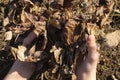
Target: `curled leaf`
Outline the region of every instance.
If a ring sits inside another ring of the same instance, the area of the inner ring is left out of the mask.
[[[24,46],[18,46],[17,54],[17,58],[21,60],[21,61],[25,61],[25,57],[26,59],[25,51],[28,49]]]
[[[73,19],[69,19],[65,25],[65,29],[64,34],[65,40],[68,45],[73,44],[71,43],[75,42],[77,41],[73,41],[74,37],[75,29],[77,28],[78,24],[78,22]]]
[[[5,32],[5,36],[4,34],[5,40],[10,41],[11,40],[13,35],[12,32],[13,31],[9,31]]]

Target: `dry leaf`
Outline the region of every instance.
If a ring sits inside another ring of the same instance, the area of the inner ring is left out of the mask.
[[[69,45],[73,43],[74,36],[74,32],[78,24],[75,20],[71,19],[69,19],[67,23],[65,25],[64,38],[65,36],[65,42]],[[76,42],[75,40],[74,42]]]
[[[17,48],[11,47],[10,48],[11,52],[15,59],[16,61],[17,57]]]
[[[64,0],[57,0],[57,3],[62,6],[63,6],[64,2]]]
[[[109,11],[106,15],[106,13],[103,15],[105,15],[102,20],[101,22],[101,26],[103,26],[107,20],[109,16],[113,9],[115,3],[112,1],[111,2],[109,6],[108,7]]]
[[[12,32],[13,31],[7,31],[7,33],[6,31],[4,36],[5,38],[5,42],[6,40],[9,41],[11,40],[13,35]]]
[[[27,18],[26,14],[28,14],[23,10],[22,9],[21,17],[21,21],[24,23],[29,21]]]
[[[28,49],[24,46],[18,46],[17,54],[17,58],[22,61],[25,61],[26,58],[25,51]]]
[[[74,73],[75,71],[76,63],[79,56],[79,62],[83,60],[87,51],[86,50],[86,41],[85,36],[86,32],[89,34],[94,34],[96,38],[97,38],[100,33],[102,34],[100,28],[105,28],[100,26],[105,25],[106,21],[111,12],[115,3],[110,0],[106,0],[104,1],[104,5],[101,4],[100,0],[38,0],[17,0],[12,3],[9,4],[8,14],[4,14],[9,16],[8,17],[4,19],[4,29],[6,29],[6,31],[13,31],[10,34],[6,32],[5,40],[9,40],[13,43],[12,45],[8,43],[11,48],[11,51],[14,57],[22,61],[27,62],[39,62],[41,63],[39,69],[43,70],[41,74],[43,79],[52,79],[50,80],[57,79],[64,80],[67,75],[68,79],[72,78],[71,77],[76,80],[76,77]],[[111,42],[113,38],[117,40],[120,40],[118,35],[114,37],[113,33],[109,35],[111,36],[107,35],[106,36],[107,41],[113,45],[118,45],[116,44],[120,43],[114,40],[114,44]],[[11,41],[12,37],[17,38],[15,39],[21,38],[21,42],[15,43],[16,40]],[[18,48],[13,47],[14,44]],[[23,41],[24,39],[23,44],[22,43],[22,39]],[[10,21],[10,25],[8,25],[9,23]],[[10,41],[5,41],[8,42]],[[52,53],[54,54],[49,54]]]
[[[9,24],[9,18],[8,17],[4,19],[3,22],[3,26],[5,26]]]
[[[49,51],[52,53],[54,53],[54,57],[56,61],[57,64],[60,64],[60,56],[62,48],[59,47],[58,49],[55,45],[51,47],[53,48]]]
[[[102,6],[100,7],[98,7],[97,10],[96,15],[100,16],[104,15],[104,7]]]
[[[95,35],[99,34],[98,27],[96,24],[88,23],[87,24],[87,30],[88,34],[92,34]]]

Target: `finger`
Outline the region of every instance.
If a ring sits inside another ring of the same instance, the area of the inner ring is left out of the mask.
[[[95,36],[94,35],[90,35],[89,37],[88,35],[87,42],[88,50],[91,54],[92,53],[96,52],[97,48],[95,40]]]
[[[91,36],[88,36],[87,40],[88,52],[88,56],[87,54],[88,61],[92,62],[92,63],[96,62],[94,63],[98,62],[99,57],[99,53],[97,51],[97,46],[95,40],[95,36],[93,35],[89,35]]]

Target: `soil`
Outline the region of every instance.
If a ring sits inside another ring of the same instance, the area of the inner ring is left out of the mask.
[[[108,24],[106,25],[104,31],[104,35],[99,36],[99,39],[98,37],[97,42],[100,46],[100,54],[101,54],[97,70],[97,80],[120,80],[120,16],[120,12],[119,14],[119,15],[112,16],[113,15],[114,15],[112,12],[110,19],[111,20],[113,20]],[[2,80],[7,73],[11,67],[14,61],[15,61],[14,58],[10,52],[3,50],[8,48],[4,45],[7,43],[3,42],[3,35],[2,31],[0,31],[0,80]],[[3,27],[2,22],[2,21],[4,17],[2,17],[6,14],[4,14],[4,10],[9,2],[11,0],[0,0],[0,30],[2,30]],[[35,80],[39,74],[32,74],[34,75],[30,78]],[[118,1],[118,5],[120,5],[120,1]],[[120,11],[120,7],[119,9],[119,13]],[[114,31],[118,31],[117,33]],[[108,40],[110,41],[107,41]]]

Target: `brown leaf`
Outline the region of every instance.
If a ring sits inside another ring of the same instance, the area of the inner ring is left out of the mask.
[[[35,4],[30,0],[24,0],[24,1],[29,3],[33,5]]]
[[[8,17],[4,19],[3,22],[3,26],[5,26],[9,24],[9,18]]]
[[[54,53],[54,57],[56,61],[57,64],[60,64],[60,56],[62,48],[59,47],[58,49],[55,45],[51,47],[53,48],[49,51],[52,53]]]
[[[12,32],[13,31],[7,31],[7,33],[6,31],[4,36],[5,38],[5,42],[6,40],[9,41],[11,40],[13,35]]]
[[[44,21],[38,21],[40,22],[35,22],[35,27],[34,31],[37,36],[44,34],[45,37],[46,33],[46,22]]]
[[[24,46],[18,46],[17,54],[17,58],[22,61],[25,61],[26,57],[27,58],[25,54],[25,51],[28,49]]]
[[[57,0],[57,3],[62,6],[63,6],[64,2],[64,0]]]
[[[24,23],[28,22],[29,20],[26,15],[28,14],[23,10],[22,9],[21,17],[21,21]]]
[[[99,34],[98,31],[98,26],[95,24],[91,23],[87,23],[87,28],[86,26],[88,34],[91,34],[95,35]]]
[[[16,61],[17,57],[17,48],[11,47],[10,48],[11,52],[15,59]]]
[[[96,15],[103,16],[104,14],[104,7],[102,6],[100,7],[98,7],[97,10]]]
[[[65,39],[65,42],[69,45],[73,43],[74,41],[73,42],[74,37],[74,33],[76,28],[78,24],[79,23],[72,19],[69,19],[67,23],[65,25],[64,35],[63,35]],[[77,40],[77,39],[76,38],[76,40]]]
[[[101,22],[101,26],[103,26],[107,20],[109,16],[113,9],[115,3],[112,1],[111,2],[111,3],[108,7],[109,11],[106,15],[104,12],[105,15],[102,20]]]
[[[59,66],[57,65],[55,65],[54,70],[53,68],[52,73],[54,73],[54,74],[59,70]]]

